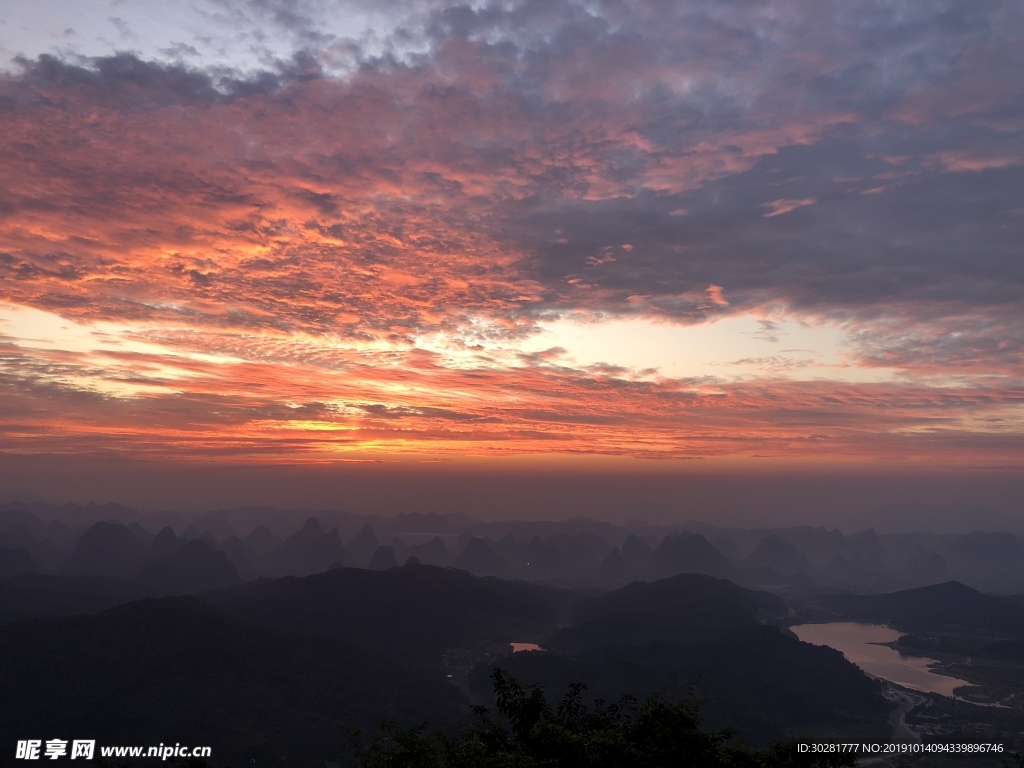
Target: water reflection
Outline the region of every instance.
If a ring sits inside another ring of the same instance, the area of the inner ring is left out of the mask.
[[[825,645],[840,651],[846,658],[869,674],[911,689],[954,697],[954,688],[971,684],[966,681],[935,673],[931,668],[936,662],[930,659],[903,655],[891,648],[879,644],[893,642],[903,634],[886,626],[846,622],[836,622],[824,624],[804,624],[790,627],[800,640],[816,645]]]
[[[511,645],[512,653],[516,653],[524,651],[543,651],[546,650],[539,645],[533,643],[513,642],[509,644]]]

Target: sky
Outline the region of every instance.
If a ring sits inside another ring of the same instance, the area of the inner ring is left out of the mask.
[[[1024,7],[1017,1],[716,0],[625,2],[533,0],[495,2],[270,0],[7,0],[0,16],[0,481],[44,490],[75,465],[78,478],[62,494],[107,494],[158,467],[222,470],[222,497],[242,500],[265,467],[292,477],[364,463],[482,467],[498,473],[572,468],[583,475],[841,473],[971,476],[960,494],[1012,511],[1013,501],[986,499],[977,478],[1024,474]],[[99,489],[85,481],[97,465],[110,482]],[[293,480],[286,494],[302,503],[304,482]]]

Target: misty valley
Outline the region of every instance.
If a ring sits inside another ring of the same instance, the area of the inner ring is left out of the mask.
[[[781,741],[1002,743],[1009,753],[1024,746],[1024,550],[1013,533],[854,535],[805,527],[766,530],[718,529],[698,524],[670,528],[617,526],[585,518],[559,522],[486,523],[459,516],[407,514],[392,518],[247,508],[201,514],[143,514],[127,507],[10,503],[0,509],[0,727],[9,743],[32,734],[85,734],[104,743],[162,743],[172,740],[214,745],[212,765],[351,766],[357,758],[349,734],[360,729],[368,740],[386,720],[401,728],[457,735],[478,707],[494,708],[495,669],[525,687],[540,686],[551,703],[578,682],[584,704],[665,693],[698,704],[703,729],[733,729],[736,739],[757,750]],[[998,757],[946,757],[921,764],[1001,765]]]

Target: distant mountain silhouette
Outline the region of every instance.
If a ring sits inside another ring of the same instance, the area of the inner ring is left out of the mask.
[[[483,539],[473,537],[454,561],[454,567],[466,570],[476,575],[489,576],[506,576],[510,571],[510,564],[498,556]]]
[[[0,532],[0,547],[8,549],[23,549],[30,554],[43,570],[54,570],[63,559],[63,554],[51,538],[39,538],[30,530],[22,525]],[[57,541],[63,540],[63,535],[57,535]],[[51,524],[57,528],[64,528],[59,524]],[[53,531],[44,530],[43,536]]]
[[[733,537],[729,535],[720,535],[711,540],[712,545],[731,561],[738,559],[738,549],[735,541]]]
[[[310,517],[301,530],[286,539],[270,559],[272,571],[278,574],[289,574],[303,576],[325,571],[335,563],[348,564],[352,559],[342,543],[337,528],[325,533],[316,517]]]
[[[239,583],[239,577],[235,568],[224,552],[214,551],[201,539],[186,542],[168,559],[160,558],[145,564],[134,581],[151,594],[164,595],[179,595],[192,594],[229,587]]]
[[[258,526],[243,540],[248,551],[256,563],[260,563],[279,549],[282,543],[281,539],[263,526]]]
[[[136,522],[131,520],[126,526],[128,529],[137,540],[145,546],[150,545],[154,538],[154,534],[151,533]]]
[[[645,578],[652,568],[653,551],[648,543],[643,538],[630,534],[625,540],[622,549],[623,562],[632,575],[637,578]]]
[[[558,545],[563,542],[552,540],[545,542],[538,536],[534,536],[526,547],[526,561],[532,570],[544,579],[550,579],[560,577],[565,574],[566,568],[565,559],[562,555],[562,550]]]
[[[517,565],[521,554],[521,544],[510,534],[490,544],[490,549],[500,558],[513,565]]]
[[[187,526],[183,531],[180,537],[187,540],[202,538],[204,535],[203,531],[193,523]]]
[[[25,573],[39,572],[40,568],[38,561],[23,547],[15,548],[0,548],[0,579],[5,579]]]
[[[423,564],[440,566],[444,567],[452,564],[452,558],[444,542],[441,538],[435,536],[424,544],[414,545],[406,548],[410,555],[417,557]]]
[[[780,585],[786,584],[792,579],[788,579],[769,567],[760,567],[758,568],[744,568],[738,571],[736,577],[736,581],[742,585],[749,588],[776,588]]]
[[[598,577],[602,584],[610,586],[619,586],[626,583],[631,580],[629,569],[626,566],[620,551],[618,547],[614,547],[602,563],[598,572]]]
[[[234,566],[240,578],[244,581],[251,579],[257,574],[253,556],[245,542],[238,537],[233,535],[221,542],[220,549],[228,558]]]
[[[204,531],[209,531],[216,538],[220,540],[236,535],[236,531],[223,510],[214,510],[201,515],[196,521],[196,525]]]
[[[158,532],[151,542],[145,559],[150,562],[162,561],[169,561],[174,558],[186,543],[186,539],[179,539],[171,527],[165,527]]]
[[[370,560],[380,544],[376,536],[370,526],[366,523],[346,546],[351,558],[351,565],[364,568],[368,567]]]
[[[403,562],[409,555],[407,548],[401,538],[395,535],[392,539],[389,545],[393,551],[397,563],[398,562]]]
[[[23,503],[17,502],[0,505],[0,530],[8,530],[20,527],[24,528],[37,536],[45,535],[45,524],[35,515],[25,509]]]
[[[961,581],[969,580],[971,584],[986,591],[1005,591],[1010,584],[1024,584],[1024,550],[1017,536],[1007,533],[992,533],[979,531],[957,537],[943,551],[944,564],[949,575]]]
[[[387,546],[381,545],[375,552],[371,558],[369,564],[369,570],[380,571],[395,567],[398,565],[394,550],[391,546]]]
[[[775,535],[771,535],[762,539],[755,549],[748,556],[745,561],[745,565],[749,568],[769,568],[781,574],[808,573],[813,569],[809,559],[791,543]]]
[[[683,573],[699,573],[724,578],[734,575],[735,569],[723,554],[713,547],[703,535],[685,532],[671,536],[666,536],[653,554],[653,568],[655,577],[664,578]]]
[[[380,543],[391,545],[399,563],[414,555],[425,563],[450,566],[473,538],[481,538],[508,567],[505,576],[551,584],[581,587],[660,578],[679,572],[701,572],[805,595],[818,585],[827,590],[877,594],[954,580],[988,593],[1024,592],[1024,546],[1018,534],[994,531],[939,535],[927,533],[880,534],[873,529],[847,534],[822,527],[800,526],[752,530],[688,523],[689,534],[640,522],[619,526],[579,517],[561,521],[473,521],[458,515],[407,514],[392,518],[333,511],[320,518],[325,531],[336,525],[346,532],[365,526],[355,539],[360,556],[340,560],[341,564],[366,567]],[[227,554],[242,579],[316,571],[326,563],[272,563],[285,532],[292,534],[311,513],[254,507],[200,514],[165,511],[152,515],[114,504],[49,504],[38,500],[0,504],[0,549],[25,549],[46,573],[98,572],[130,577],[133,567],[117,566],[124,554],[94,556],[87,566],[80,551],[70,558],[83,531],[99,521],[120,520],[145,552],[155,538],[150,532],[169,526],[185,540],[200,539]],[[629,577],[615,582],[604,581],[599,569],[617,543]],[[483,568],[480,573],[497,573],[494,562],[462,565]],[[721,561],[694,536],[702,536],[726,559]],[[240,544],[233,531],[251,532]],[[445,535],[423,544],[437,530]],[[657,557],[648,543],[657,541]]]
[[[82,535],[68,559],[62,567],[62,572],[71,575],[92,575],[130,578],[134,576],[142,564],[145,556],[145,547],[125,526],[118,523],[97,522]]]
[[[1019,540],[1011,534],[1003,533],[990,533],[978,531],[957,537],[953,549],[956,554],[966,559],[989,564],[1001,564],[1019,569],[1024,562],[1024,551]]]
[[[605,539],[588,531],[580,531],[570,541],[567,551],[572,568],[581,571],[597,570],[613,548]]]

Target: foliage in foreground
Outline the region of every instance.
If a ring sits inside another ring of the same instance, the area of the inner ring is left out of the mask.
[[[525,686],[500,669],[492,674],[500,723],[491,719],[483,707],[474,708],[480,721],[467,727],[461,736],[453,738],[426,732],[423,725],[405,731],[389,721],[365,748],[360,731],[353,734],[358,767],[362,768],[676,768],[680,766],[700,766],[708,768],[828,768],[857,765],[854,755],[799,755],[794,744],[780,743],[760,752],[733,741],[731,731],[701,731],[698,706],[685,699],[657,694],[640,703],[630,697],[610,706],[598,700],[592,709],[583,702],[584,685],[575,683],[553,711],[548,705],[541,686]]]

